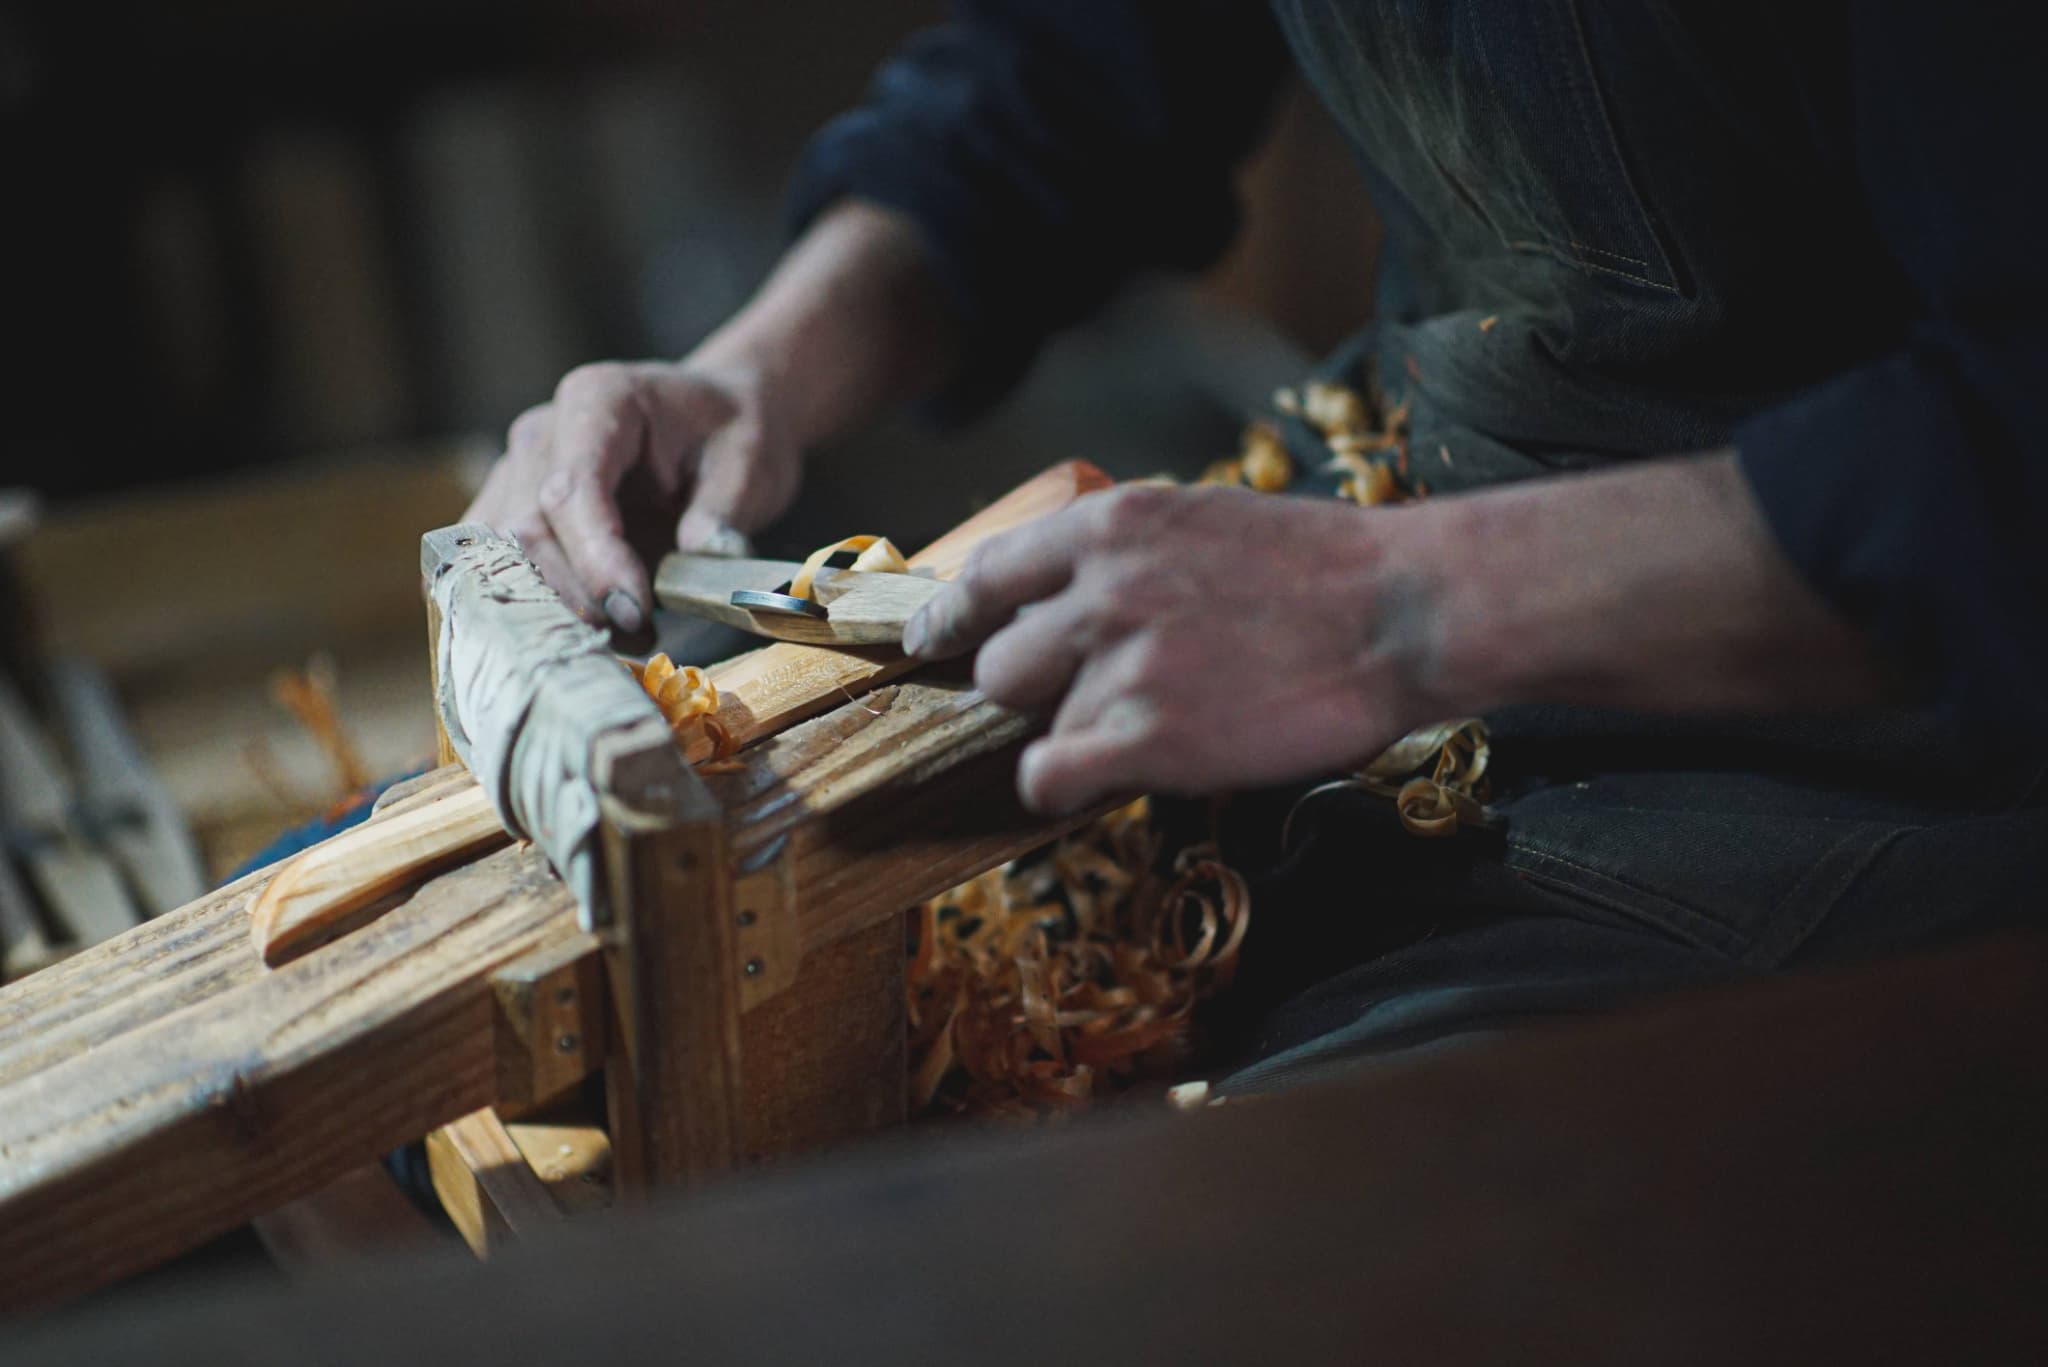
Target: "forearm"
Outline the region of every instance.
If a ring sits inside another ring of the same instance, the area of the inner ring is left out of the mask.
[[[1390,647],[1410,660],[1419,686],[1455,715],[1515,702],[1550,702],[1667,711],[1769,711],[1861,704],[1880,698],[1883,680],[1866,643],[1807,586],[1779,550],[1730,451],[1426,502],[1393,515],[1415,520],[1403,533],[1419,543],[1410,563],[1422,566],[1404,593],[1408,607],[1389,625]]]
[[[850,200],[823,214],[791,249],[749,303],[698,348],[690,363],[751,372],[774,398],[780,419],[800,447],[828,440],[944,383],[952,364],[957,324],[947,310],[916,227],[900,213]]]

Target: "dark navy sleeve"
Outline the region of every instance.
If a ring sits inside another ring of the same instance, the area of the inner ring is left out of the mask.
[[[943,417],[969,416],[1007,391],[1048,334],[1089,314],[1134,270],[1156,266],[1192,269],[1213,261],[1233,237],[1239,220],[1232,172],[1259,136],[1287,63],[1276,25],[1263,0],[957,0],[949,22],[918,35],[880,69],[864,103],[822,129],[800,160],[790,195],[791,222],[799,230],[837,198],[855,196],[905,212],[921,227],[968,344],[960,373],[934,406]]]
[[[1995,12],[1967,5],[1873,4],[1852,6],[1856,153],[1870,212],[1918,300],[1922,315],[1886,355],[1748,423],[1736,436],[1742,466],[1780,543],[1811,583],[1864,630],[1923,697],[1943,704],[1979,730],[2014,726],[2035,742],[2048,736],[2048,303],[2048,247],[2041,162],[2048,126],[2029,43]]]

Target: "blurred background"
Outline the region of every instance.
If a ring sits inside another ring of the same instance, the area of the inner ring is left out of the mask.
[[[31,917],[59,951],[68,927],[51,913],[52,891],[123,888],[146,915],[150,880],[183,858],[210,880],[359,783],[419,763],[432,744],[416,568],[419,532],[456,519],[511,418],[587,359],[681,355],[740,303],[780,250],[783,179],[807,133],[858,97],[871,68],[909,31],[943,17],[927,0],[409,0],[191,0],[176,6],[0,3],[0,140],[11,195],[0,228],[9,361],[0,379],[0,819],[0,916]],[[814,458],[806,500],[765,545],[784,554],[862,530],[916,544],[1045,464],[1084,455],[1123,475],[1195,470],[1233,449],[1241,418],[1366,316],[1375,232],[1347,154],[1315,106],[1294,91],[1244,178],[1249,227],[1230,257],[1200,279],[1148,281],[1048,353],[1019,394],[970,430],[940,434],[903,419]],[[120,830],[154,832],[143,854],[108,854]]]

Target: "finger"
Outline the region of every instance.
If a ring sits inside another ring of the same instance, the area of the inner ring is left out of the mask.
[[[564,557],[578,579],[622,631],[633,634],[645,627],[652,589],[645,566],[629,545],[615,494],[622,474],[639,453],[646,435],[645,419],[633,391],[634,382],[623,366],[591,366],[572,371],[558,388],[552,437],[553,450],[539,488],[538,505]]]
[[[505,452],[490,468],[480,489],[461,521],[482,524],[503,532],[533,510],[541,463],[545,456],[552,424],[552,406],[544,404],[523,412],[510,426]]]
[[[586,622],[600,616],[594,598],[562,554],[551,533],[542,528],[528,531],[517,536],[523,551],[534,563],[548,584],[560,595],[567,606]]]
[[[1004,705],[1026,711],[1048,710],[1062,699],[1088,656],[1087,613],[1071,588],[1057,597],[1021,609],[1011,624],[998,631],[983,644],[976,657],[974,671],[975,684],[988,697]]]
[[[1021,606],[1056,594],[1071,582],[1080,546],[1079,523],[1071,514],[1083,510],[1080,504],[991,539],[976,548],[959,577],[922,609],[905,628],[905,651],[929,660],[965,653],[1009,621]]]
[[[741,417],[717,429],[702,446],[689,503],[678,524],[676,538],[679,549],[717,554],[747,555],[750,545],[747,534],[767,524],[795,495],[791,480],[762,456],[763,437],[756,420]]]
[[[1147,751],[1155,744],[1155,733],[1143,709],[1127,706],[1108,713],[1092,728],[1071,732],[1058,730],[1028,746],[1019,760],[1018,793],[1027,809],[1046,815],[1070,814],[1108,796],[1145,791]]]

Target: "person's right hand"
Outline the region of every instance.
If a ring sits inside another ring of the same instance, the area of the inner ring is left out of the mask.
[[[801,474],[798,441],[780,432],[758,369],[686,360],[680,363],[600,363],[578,367],[561,380],[552,401],[524,412],[511,426],[506,450],[465,517],[518,539],[547,580],[580,616],[635,637],[649,627],[653,602],[649,563],[669,548],[744,554],[747,536],[779,515],[796,496]]]

